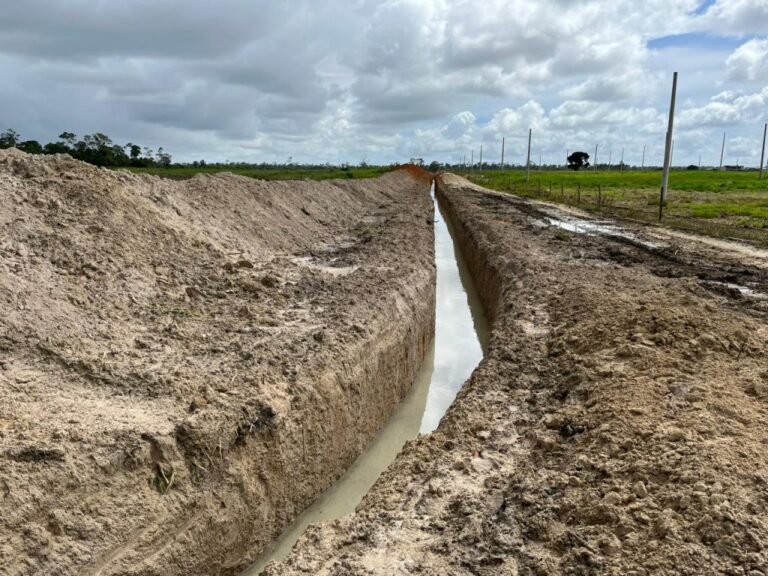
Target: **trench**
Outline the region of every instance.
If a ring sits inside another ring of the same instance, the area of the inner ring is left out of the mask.
[[[436,196],[434,180],[431,192],[435,207],[434,225],[436,278],[435,333],[412,388],[400,404],[392,417],[348,470],[287,528],[283,533],[242,576],[258,576],[269,562],[284,560],[307,527],[314,523],[341,517],[354,512],[356,507],[381,474],[395,458],[406,442],[421,433],[428,433],[436,429],[460,389],[487,351],[490,330],[481,302],[449,217]]]

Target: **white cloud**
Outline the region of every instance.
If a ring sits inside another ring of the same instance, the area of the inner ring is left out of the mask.
[[[688,107],[682,111],[679,117],[679,124],[680,128],[714,127],[729,127],[738,129],[744,124],[761,123],[766,117],[766,110],[768,110],[768,85],[759,92],[747,94],[740,94],[731,91],[718,94],[707,103],[701,106]]]
[[[575,5],[570,0],[488,0],[482,5],[464,0],[287,0],[283,2],[224,0],[214,5],[200,0],[138,0],[118,5],[92,0],[30,0],[7,3],[0,24],[0,130],[11,126],[28,138],[49,139],[64,130],[109,133],[117,142],[134,141],[171,150],[178,159],[285,160],[289,155],[300,161],[397,161],[416,155],[455,159],[483,143],[488,159],[498,152],[500,137],[507,137],[510,153],[520,155],[532,126],[536,148],[559,159],[566,147],[602,145],[638,150],[664,136],[671,69],[680,70],[679,157],[716,129],[745,130],[765,113],[766,55],[766,0],[718,0],[702,17],[694,14],[700,0],[585,1]],[[762,31],[762,37],[747,40],[731,54],[732,47],[702,51],[682,45],[665,51],[647,49],[649,39],[694,31],[741,36]]]
[[[707,27],[715,33],[729,33],[737,35],[758,34],[765,34],[768,29],[768,3],[764,0],[717,0],[704,15],[703,19]]]
[[[753,39],[746,42],[740,46],[727,58],[726,63],[728,70],[728,75],[731,80],[768,83],[768,38],[763,39]]]

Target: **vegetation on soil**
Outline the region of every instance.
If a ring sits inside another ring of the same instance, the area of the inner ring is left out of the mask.
[[[241,163],[234,164],[207,164],[203,166],[177,165],[165,168],[161,167],[151,167],[143,168],[127,167],[131,171],[137,173],[145,173],[178,180],[188,179],[198,174],[213,174],[221,172],[228,172],[247,177],[264,180],[285,180],[294,179],[299,180],[308,179],[315,180],[353,178],[368,178],[377,177],[391,170],[391,166],[363,166],[355,167],[351,166],[313,165],[287,165],[265,164],[252,165]]]
[[[683,169],[673,171],[670,177],[670,188],[664,210],[663,224],[676,228],[715,236],[743,239],[763,246],[768,245],[768,180],[760,180],[755,171],[704,171]],[[591,170],[571,171],[531,171],[527,182],[524,170],[485,170],[467,174],[472,181],[492,189],[570,205],[611,217],[654,222],[658,222],[658,206],[661,171],[652,169],[643,171],[595,171]]]

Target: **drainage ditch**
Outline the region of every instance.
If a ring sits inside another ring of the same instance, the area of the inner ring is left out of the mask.
[[[284,560],[306,528],[311,524],[340,517],[352,513],[379,476],[395,458],[405,443],[420,433],[429,433],[435,429],[462,386],[487,351],[489,326],[469,270],[456,240],[452,223],[435,196],[435,186],[433,181],[432,194],[435,205],[435,248],[436,284],[435,334],[412,388],[393,416],[364,452],[335,484],[324,492],[265,552],[255,563],[244,572],[242,576],[258,576],[269,562]]]

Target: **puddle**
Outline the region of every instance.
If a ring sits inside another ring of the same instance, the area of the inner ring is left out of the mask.
[[[310,524],[351,514],[380,475],[398,454],[405,442],[419,434],[434,430],[464,383],[482,358],[488,343],[489,327],[465,262],[452,236],[452,228],[435,202],[435,256],[437,271],[435,337],[423,362],[414,385],[393,416],[365,451],[342,477],[317,499],[242,576],[257,576],[270,561],[285,559],[300,536]]]
[[[548,216],[543,220],[534,219],[533,224],[537,226],[554,226],[575,233],[589,235],[600,235],[612,237],[624,238],[630,240],[634,243],[653,249],[659,249],[664,247],[664,245],[643,239],[634,234],[615,225],[605,223],[598,221],[591,221],[573,217],[561,218],[552,217]]]
[[[715,287],[721,287],[730,290],[736,291],[743,296],[759,299],[764,299],[768,298],[766,294],[753,289],[749,287],[730,282],[710,281],[705,281],[702,283]]]

